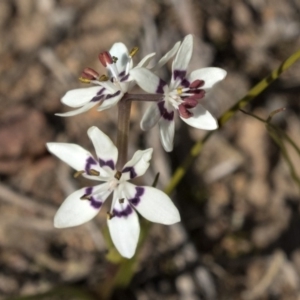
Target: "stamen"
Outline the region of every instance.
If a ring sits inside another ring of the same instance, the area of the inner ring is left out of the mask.
[[[90,202],[91,198],[91,195],[85,194],[79,198],[82,200],[89,200]]]
[[[109,79],[109,77],[104,74],[99,77],[99,81],[108,81]]]
[[[95,176],[99,176],[100,174],[101,173],[93,169],[90,169],[88,172],[89,175]]]
[[[113,63],[116,63],[118,60],[118,58],[114,56],[112,57]]]
[[[74,173],[73,177],[76,178],[77,178],[84,173],[86,172],[83,170],[79,171],[78,171]]]
[[[122,174],[120,171],[117,171],[115,175],[113,176],[118,180],[121,178]]]
[[[81,79],[82,78],[93,80],[97,79],[99,77],[99,73],[94,70],[91,68],[88,67],[84,69],[81,75]]]
[[[179,95],[181,95],[183,92],[182,87],[178,87],[176,90]]]
[[[139,48],[138,47],[134,47],[134,49],[133,47],[129,54],[130,57],[132,57],[136,55],[136,54],[139,50]]]
[[[114,214],[113,213],[107,212],[107,219],[110,220],[114,217]]]
[[[119,203],[124,203],[125,198],[120,198],[119,201]]]
[[[84,78],[83,77],[79,77],[78,80],[82,83],[86,83],[88,84],[92,81],[90,79]]]
[[[192,115],[194,114],[189,111],[188,110],[182,103],[181,106],[180,104],[178,108],[179,112],[179,113],[181,117],[186,119],[192,117],[190,116],[194,116]]]
[[[205,82],[202,80],[198,80],[198,79],[194,81],[190,84],[189,88],[190,87],[191,89],[195,88],[198,88],[204,85]]]
[[[107,51],[103,52],[98,55],[98,57],[102,65],[105,67],[109,64],[112,64],[113,62],[113,60],[109,52]]]

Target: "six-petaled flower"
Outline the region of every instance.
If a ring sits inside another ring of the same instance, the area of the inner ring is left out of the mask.
[[[100,76],[96,71],[90,68],[85,68],[80,79],[84,82],[93,84],[97,86],[92,87],[69,90],[61,100],[62,103],[70,107],[76,108],[75,110],[64,113],[57,113],[56,115],[64,117],[76,115],[87,111],[96,105],[99,105],[97,109],[99,112],[110,108],[119,102],[126,93],[132,89],[136,82],[130,77],[129,72],[133,67],[133,63],[132,58],[138,50],[134,48],[129,52],[126,46],[122,43],[115,43],[109,51],[109,52],[106,51],[99,54],[99,59],[102,64],[107,70],[108,76],[104,75]],[[179,43],[176,43],[173,48],[162,57],[156,65],[150,69],[155,70],[161,67],[171,58],[175,55],[179,47]],[[151,53],[143,58],[137,65],[135,68],[139,68],[142,67],[147,68],[155,53]]]
[[[140,229],[138,218],[136,210],[144,217],[150,221],[168,225],[173,224],[180,221],[179,212],[169,197],[161,191],[153,187],[143,186],[137,186],[127,181],[144,174],[148,168],[152,153],[152,148],[143,151],[139,150],[133,155],[132,159],[125,164],[121,170],[116,170],[116,165],[118,157],[118,150],[107,135],[106,135],[96,127],[91,127],[88,131],[88,135],[94,146],[96,154],[96,158],[89,152],[78,145],[65,143],[48,143],[47,146],[49,151],[68,164],[77,171],[76,174],[80,174],[89,179],[103,181],[100,185],[85,187],[69,195],[60,207],[54,218],[54,225],[58,228],[70,227],[80,225],[92,219],[99,211],[103,205],[104,201],[113,193],[111,208],[108,214],[107,222],[114,245],[123,256],[129,258],[134,255],[138,240]]]
[[[136,68],[130,71],[130,75],[142,89],[149,93],[161,94],[161,100],[157,103],[152,104],[148,109],[142,119],[141,126],[142,130],[147,130],[153,127],[157,123],[159,123],[160,135],[161,143],[166,151],[172,151],[175,127],[174,118],[174,112],[178,111],[181,119],[189,125],[199,129],[212,130],[216,129],[218,126],[216,119],[208,112],[200,102],[204,97],[207,90],[211,89],[214,84],[222,80],[226,75],[226,71],[220,68],[210,67],[196,70],[187,75],[187,69],[191,58],[193,46],[193,36],[188,34],[182,43],[177,53],[172,65],[172,77],[169,85],[152,72],[144,68]]]

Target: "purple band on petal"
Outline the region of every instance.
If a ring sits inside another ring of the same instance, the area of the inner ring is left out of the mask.
[[[95,96],[89,101],[92,102],[96,102],[102,100],[104,96],[103,93],[105,90],[105,88],[103,88],[97,92],[96,96]]]
[[[110,167],[113,171],[115,169],[115,165],[113,160],[108,160],[106,161],[99,158],[99,163],[101,167],[106,166]]]
[[[108,94],[105,99],[106,100],[114,97],[120,94],[121,92],[119,89],[116,93],[112,94]]]
[[[140,197],[144,194],[145,190],[143,187],[135,187],[136,191],[136,193],[133,198],[128,200],[132,205],[136,206],[140,203],[141,199]]]
[[[122,82],[126,81],[129,77],[129,74],[127,74],[127,75],[121,78],[120,81]]]
[[[127,167],[123,169],[122,172],[123,173],[130,172],[130,179],[132,179],[136,177],[137,176],[137,172],[136,174],[134,167]]]
[[[102,206],[103,202],[101,201],[99,201],[92,196],[90,196],[89,200],[92,207],[96,209],[98,209]],[[93,190],[93,187],[87,187],[85,190],[85,195],[91,195]]]
[[[85,190],[85,194],[87,195],[91,195],[93,190],[93,187],[87,187]]]
[[[159,84],[157,88],[156,93],[164,94],[162,93],[164,93],[163,88],[166,84],[166,82],[164,80],[160,79]]]
[[[88,172],[91,168],[92,165],[97,165],[97,163],[94,159],[93,157],[89,157],[86,161],[85,170],[87,172],[88,174]]]
[[[184,70],[174,70],[173,75],[175,81],[178,77],[179,78],[182,80],[184,79],[186,75],[186,71]]]
[[[120,73],[119,72],[119,77],[123,77],[125,74],[125,70],[123,71]]]
[[[186,88],[190,86],[190,82],[185,78],[181,81],[181,86],[186,87]]]
[[[174,117],[174,111],[168,112],[166,108],[164,106],[165,101],[162,101],[157,104],[161,115],[164,119],[169,121],[173,121]]]
[[[103,202],[97,200],[93,197],[90,198],[90,203],[93,208],[98,209],[102,206]]]
[[[129,205],[127,205],[126,208],[120,211],[119,211],[115,209],[114,208],[112,213],[114,217],[118,217],[120,218],[124,217],[128,217],[133,211],[132,207]]]

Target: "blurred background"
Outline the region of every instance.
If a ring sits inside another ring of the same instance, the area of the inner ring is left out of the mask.
[[[137,45],[140,49],[134,63],[148,53],[157,52],[156,61],[179,40],[189,33],[194,34],[194,51],[190,69],[212,66],[225,68],[229,75],[206,99],[206,105],[215,116],[219,117],[253,86],[300,47],[300,0],[130,0],[126,1],[66,0],[1,0],[0,5],[0,272],[0,299],[43,293],[58,287],[67,287],[90,292],[92,296],[112,272],[112,265],[106,261],[107,248],[99,229],[105,228],[106,207],[93,221],[80,227],[62,230],[54,229],[52,221],[56,210],[69,193],[87,183],[82,179],[73,179],[71,169],[46,151],[45,143],[50,141],[73,142],[93,150],[85,132],[92,125],[98,126],[108,135],[115,139],[116,108],[99,113],[95,110],[70,118],[55,117],[54,113],[69,110],[60,103],[60,98],[70,89],[85,86],[77,81],[84,67],[90,66],[101,73],[105,72],[97,58],[99,51],[109,50],[113,43],[121,41],[130,49]],[[182,300],[205,299],[300,299],[300,236],[299,189],[278,147],[269,136],[263,123],[239,111],[224,127],[213,135],[171,197],[181,212],[182,222],[173,226],[153,225],[146,243],[138,257],[138,264],[135,276],[129,286],[121,291],[115,290],[111,299],[175,299]],[[203,137],[205,132],[188,127],[182,122],[178,122],[174,150],[171,154],[165,153],[159,143],[157,127],[145,134],[139,129],[139,121],[148,104],[137,103],[133,105],[129,155],[139,148],[155,147],[152,167],[140,181],[149,186],[160,171],[159,187],[164,188],[192,145]],[[287,133],[300,148],[299,94],[300,70],[298,62],[245,109],[264,119],[275,109],[286,107],[286,111],[275,116],[273,122]],[[300,156],[289,146],[285,146],[295,172],[299,177]],[[38,299],[89,299],[79,295],[56,295]],[[170,75],[170,63],[158,74],[167,80]]]

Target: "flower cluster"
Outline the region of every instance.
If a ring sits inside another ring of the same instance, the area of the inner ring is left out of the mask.
[[[140,227],[136,211],[145,218],[153,222],[169,225],[180,221],[179,212],[169,197],[161,191],[153,187],[145,186],[136,186],[128,181],[144,174],[148,168],[153,149],[138,150],[127,163],[124,159],[127,155],[127,139],[128,133],[125,128],[129,127],[129,118],[121,108],[134,99],[141,101],[153,101],[141,121],[141,128],[146,131],[158,123],[160,131],[160,138],[163,148],[167,151],[172,151],[175,128],[174,118],[176,110],[181,119],[189,125],[201,129],[212,130],[217,128],[217,120],[202,106],[201,101],[205,96],[207,91],[226,76],[226,72],[222,69],[213,67],[196,70],[187,75],[187,69],[192,55],[193,41],[192,35],[188,35],[183,41],[175,44],[173,48],[162,57],[154,67],[148,67],[155,53],[148,55],[134,68],[132,58],[138,49],[134,48],[129,52],[124,44],[118,42],[108,51],[99,54],[100,63],[107,69],[107,75],[100,76],[96,71],[90,68],[85,68],[80,78],[82,82],[95,85],[93,87],[71,90],[62,98],[62,102],[76,110],[58,114],[60,116],[73,116],[84,112],[98,104],[98,111],[105,110],[119,103],[119,118],[123,119],[122,128],[118,128],[117,147],[112,143],[111,139],[95,126],[88,129],[88,135],[94,145],[96,156],[76,144],[62,143],[48,143],[47,147],[49,151],[76,170],[75,177],[82,175],[89,179],[103,182],[98,185],[85,187],[76,191],[67,197],[59,209],[54,219],[54,225],[58,228],[70,227],[80,225],[94,218],[112,193],[111,209],[107,213],[107,223],[114,245],[123,256],[129,258],[133,256],[138,242]],[[172,66],[172,77],[169,85],[154,73],[175,56]],[[135,84],[139,85],[147,94],[129,94]]]

